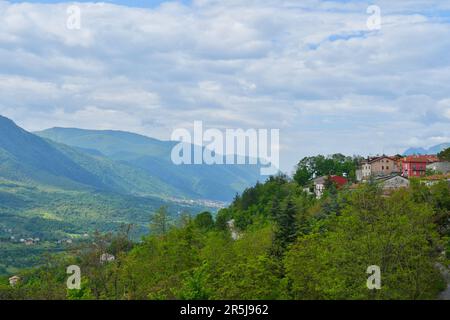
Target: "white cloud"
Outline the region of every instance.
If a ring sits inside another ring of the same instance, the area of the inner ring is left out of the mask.
[[[202,120],[206,125],[221,128],[232,127],[281,128],[282,159],[283,168],[287,169],[305,154],[338,152],[363,153],[400,152],[409,145],[423,146],[450,137],[450,55],[450,25],[447,17],[450,6],[440,1],[419,0],[391,1],[377,1],[382,11],[382,27],[380,31],[369,31],[366,26],[368,2],[354,1],[347,2],[310,0],[301,2],[273,0],[248,1],[240,0],[195,0],[191,6],[167,3],[155,8],[133,8],[108,4],[79,3],[81,11],[81,30],[66,29],[67,7],[72,4],[11,4],[0,0],[0,113],[10,117],[28,129],[35,130],[51,126],[65,126],[128,130],[167,139],[174,128],[184,127],[195,120]]]

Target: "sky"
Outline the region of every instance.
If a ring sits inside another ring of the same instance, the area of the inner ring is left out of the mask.
[[[428,0],[377,1],[261,0],[194,0],[188,1],[124,0],[99,3],[90,2],[38,1],[0,1],[0,114],[8,117],[27,130],[34,131],[56,126],[124,130],[168,140],[176,128],[192,128],[194,121],[202,121],[207,128],[280,129],[280,167],[288,173],[303,156],[337,153],[367,155],[400,153],[409,147],[426,147],[450,141],[450,1]],[[75,5],[80,9],[80,29],[67,28],[68,8]],[[372,16],[366,11],[371,4],[381,9],[380,29],[369,28],[367,22]]]

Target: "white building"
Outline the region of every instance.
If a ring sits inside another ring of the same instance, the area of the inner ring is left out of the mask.
[[[315,178],[313,182],[314,184],[314,192],[316,196],[317,199],[320,199],[322,196],[325,190],[325,183],[327,178],[326,176],[322,176],[322,177]]]

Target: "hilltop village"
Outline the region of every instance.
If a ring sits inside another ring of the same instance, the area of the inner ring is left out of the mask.
[[[450,181],[450,162],[440,158],[436,155],[414,155],[406,156],[394,155],[396,156],[380,155],[382,156],[368,157],[359,161],[358,167],[355,173],[355,181],[352,182],[345,174],[324,176],[315,177],[309,187],[303,189],[310,193],[314,193],[317,198],[321,198],[326,188],[327,183],[332,183],[338,188],[342,188],[346,186],[350,188],[355,188],[360,184],[372,181],[380,184],[385,193],[401,188],[408,187],[412,178],[418,179],[427,185],[431,185],[439,181],[444,180]]]

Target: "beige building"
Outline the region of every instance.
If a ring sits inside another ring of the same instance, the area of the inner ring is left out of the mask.
[[[399,161],[393,157],[383,156],[372,158],[363,161],[360,168],[360,175],[362,180],[366,180],[372,176],[376,177],[381,176],[387,176],[392,174],[401,172],[401,168],[399,166]]]

